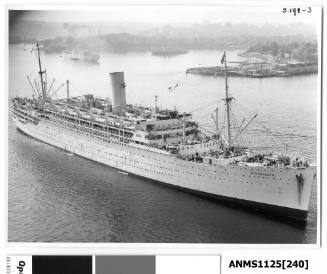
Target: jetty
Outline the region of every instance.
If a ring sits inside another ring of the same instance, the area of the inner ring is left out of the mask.
[[[255,78],[280,77],[294,76],[296,75],[313,74],[318,72],[318,64],[316,63],[305,62],[295,61],[279,62],[275,63],[275,62],[264,61],[258,62],[240,61],[230,62],[233,63],[237,63],[237,65],[231,65],[227,67],[228,76]],[[209,67],[195,67],[187,69],[186,72],[187,73],[211,76],[220,76],[224,77],[225,75],[224,66],[211,66]]]

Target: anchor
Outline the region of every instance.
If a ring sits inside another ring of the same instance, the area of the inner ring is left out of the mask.
[[[299,203],[301,203],[301,198],[303,190],[304,180],[303,176],[300,172],[299,176],[297,173],[296,176],[298,188],[299,198]]]

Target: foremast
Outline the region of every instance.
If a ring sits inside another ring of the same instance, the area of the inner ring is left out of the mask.
[[[55,91],[50,94],[51,91],[55,82],[55,78],[51,83],[49,89],[48,86],[47,75],[47,71],[45,68],[43,71],[42,67],[40,49],[41,47],[39,43],[37,42],[35,47],[33,47],[31,53],[34,51],[36,52],[36,56],[38,60],[38,63],[39,69],[38,73],[40,77],[40,81],[41,87],[39,85],[36,80],[35,78],[34,81],[34,87],[31,80],[27,74],[27,78],[34,93],[38,99],[39,103],[41,103],[40,105],[41,107],[42,103],[51,101],[51,97],[55,95],[64,85],[64,84],[60,85]],[[67,79],[67,94],[69,100],[69,82]]]
[[[231,112],[231,102],[234,98],[233,97],[229,97],[228,88],[227,68],[227,62],[226,53],[225,50],[221,60],[221,63],[224,64],[225,74],[225,98],[222,100],[224,100],[226,104],[227,122],[228,137],[227,144],[228,142],[228,147],[230,147],[232,142],[231,129],[231,118],[230,120]]]
[[[40,47],[38,43],[39,42],[37,42],[35,50],[36,50],[37,54],[39,68],[39,72],[38,72],[40,76],[41,87],[42,95],[43,100],[45,101],[47,97],[47,92],[46,81],[44,81],[43,76],[46,72],[46,70],[42,70],[41,60],[40,55]]]

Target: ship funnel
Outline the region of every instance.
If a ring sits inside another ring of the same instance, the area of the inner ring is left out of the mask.
[[[126,105],[125,83],[124,80],[124,72],[114,72],[110,74],[112,89],[112,105],[113,113],[116,114],[121,114],[124,109],[125,109]]]

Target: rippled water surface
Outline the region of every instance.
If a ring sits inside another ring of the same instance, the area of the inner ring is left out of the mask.
[[[23,242],[156,242],[251,243],[315,243],[317,220],[317,184],[314,185],[307,225],[301,225],[288,221],[269,218],[262,215],[218,203],[129,175],[123,174],[114,169],[65,152],[31,138],[18,131],[9,118],[9,178],[8,233],[9,241]],[[100,64],[91,64],[66,60],[57,55],[43,55],[50,80],[55,76],[57,85],[70,78],[72,96],[90,93],[104,97],[112,97],[108,73],[114,71],[125,71],[127,102],[153,106],[155,94],[159,96],[159,107],[176,107],[182,111],[192,111],[195,118],[207,129],[214,129],[211,116],[216,104],[224,95],[224,79],[184,74],[187,67],[213,65],[219,61],[220,52],[200,51],[168,58],[153,56],[149,53],[101,54]],[[252,146],[276,144],[288,152],[299,153],[317,162],[317,130],[316,126],[318,89],[317,74],[297,77],[260,79],[230,78],[229,83],[231,93],[236,99],[233,106],[235,121],[258,113],[258,117],[240,141],[248,141]],[[31,96],[31,91],[25,75],[37,70],[36,59],[27,51],[22,51],[19,46],[10,47],[9,95]],[[168,92],[168,86],[179,83],[174,92]],[[56,97],[63,97],[66,91],[62,89],[56,93]],[[221,111],[219,115],[223,119],[223,104],[217,103]],[[236,59],[237,52],[231,52],[228,57]]]

